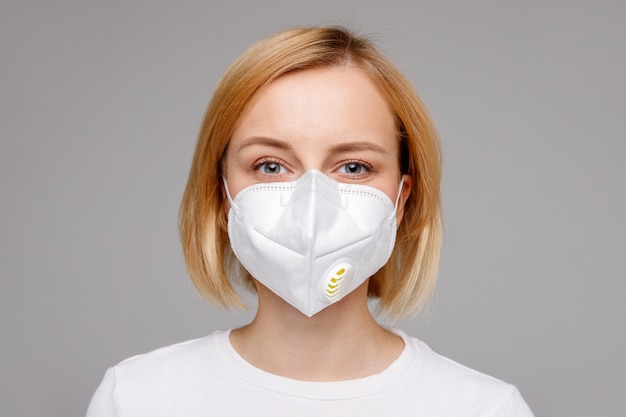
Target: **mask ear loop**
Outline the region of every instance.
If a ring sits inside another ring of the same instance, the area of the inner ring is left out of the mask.
[[[404,183],[405,174],[404,176],[403,174],[398,188],[398,191],[394,206],[394,210],[391,216],[395,219],[397,219],[397,214],[398,204],[401,196]]]
[[[224,176],[220,177],[222,178],[223,184],[225,189],[226,195],[232,209],[234,206],[234,201],[231,196],[229,190],[227,182]]]
[[[399,200],[401,196],[404,183],[404,181],[405,175],[402,175],[402,176],[398,190],[398,191],[395,203],[394,205],[395,211],[397,211]]]

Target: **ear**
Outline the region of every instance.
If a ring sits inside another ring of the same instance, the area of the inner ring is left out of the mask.
[[[402,187],[400,191],[400,195],[398,201],[398,206],[396,212],[397,225],[400,225],[404,215],[404,211],[405,205],[411,193],[413,184],[413,179],[411,175],[404,175]]]

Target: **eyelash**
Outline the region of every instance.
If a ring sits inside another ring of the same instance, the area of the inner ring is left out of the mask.
[[[341,162],[337,171],[340,171],[350,165],[354,164],[362,168],[363,172],[355,173],[354,174],[346,172],[338,172],[349,177],[356,178],[363,176],[373,171],[373,167],[368,163],[362,160],[354,159]],[[264,157],[256,163],[252,165],[252,170],[261,174],[262,175],[274,177],[285,173],[283,172],[272,174],[260,171],[263,166],[273,164],[278,165],[283,170],[288,170],[285,162],[279,159],[268,157]]]
[[[341,163],[339,170],[340,169],[341,169],[348,166],[353,164],[362,167],[365,172],[355,174],[351,174],[346,172],[343,173],[352,177],[356,177],[365,174],[369,173],[373,171],[373,167],[369,164],[364,161],[354,159],[356,160],[349,160]]]
[[[252,167],[253,171],[257,171],[264,175],[271,176],[276,176],[281,174],[282,173],[273,174],[269,174],[264,172],[260,172],[260,168],[264,165],[274,164],[279,166],[283,169],[287,169],[285,165],[286,165],[283,161],[273,158],[267,157],[263,157],[259,162],[255,163]]]

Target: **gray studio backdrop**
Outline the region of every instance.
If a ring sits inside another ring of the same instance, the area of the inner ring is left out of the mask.
[[[0,407],[0,416],[81,416],[107,367],[127,357],[248,321],[252,313],[223,312],[204,303],[188,283],[177,235],[177,212],[203,111],[218,80],[230,62],[255,40],[289,26],[339,23],[373,35],[380,47],[407,73],[428,104],[440,129],[445,156],[445,243],[438,291],[430,311],[419,320],[395,323],[450,358],[517,385],[538,416],[623,416],[622,398],[626,387],[625,218],[626,94],[626,8],[623,1],[307,1],[55,1],[4,1],[0,5]]]

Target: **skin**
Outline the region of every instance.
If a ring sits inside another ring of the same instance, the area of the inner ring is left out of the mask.
[[[396,200],[401,177],[398,159],[399,148],[394,118],[387,103],[370,78],[359,69],[350,66],[301,70],[284,75],[258,91],[240,120],[228,146],[224,162],[224,172],[231,196],[235,197],[243,188],[260,182],[293,181],[308,170],[316,169],[339,182],[362,184],[376,188],[387,194],[392,201]],[[402,352],[404,345],[401,339],[380,326],[371,315],[367,306],[367,281],[349,295],[310,318],[305,316],[261,284],[256,282],[259,304],[258,312],[250,325],[231,331],[230,340],[235,350],[247,361],[256,367],[271,373],[294,379],[312,381],[333,381],[359,378],[379,373],[388,367]],[[413,178],[405,175],[396,215],[399,224],[403,218],[404,205],[410,193]]]

